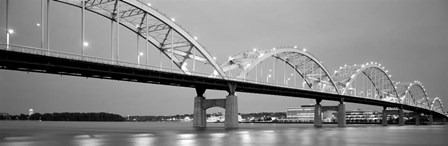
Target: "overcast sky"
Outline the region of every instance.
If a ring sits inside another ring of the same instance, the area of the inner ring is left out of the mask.
[[[217,57],[220,64],[228,57],[253,48],[268,49],[279,46],[293,46],[306,47],[309,52],[324,62],[330,72],[345,64],[358,64],[374,61],[381,63],[387,68],[395,81],[407,82],[417,80],[422,82],[430,97],[441,97],[447,108],[448,57],[448,1],[444,0],[215,0],[145,0],[144,3],[150,2],[152,6],[163,12],[168,16],[176,18],[176,22],[198,38],[211,54]],[[157,115],[193,113],[194,89],[137,83],[34,73],[0,70],[0,111],[14,114],[27,112],[30,107],[37,112],[109,112],[127,115]],[[40,1],[15,0],[11,1],[10,26],[17,31],[11,38],[11,43],[37,47],[41,46],[39,29],[36,25],[40,20]],[[80,9],[53,2],[51,6],[51,47],[74,51],[80,41],[79,28]],[[313,100],[285,97],[238,93],[239,109],[240,113],[286,111],[286,107],[294,107],[315,102]],[[89,12],[87,18],[86,38],[94,49],[88,50],[91,55],[107,56],[107,48],[110,38],[106,33],[110,33],[110,22]],[[122,44],[130,48],[136,44],[126,44],[135,41],[135,36],[123,28]],[[5,31],[5,0],[1,0],[0,28]],[[207,98],[223,98],[228,94],[223,91],[206,91]],[[373,108],[350,104],[348,109],[361,108]],[[0,42],[5,42],[6,34],[1,32]],[[210,112],[225,110],[214,107]],[[334,102],[324,102],[329,105],[334,105]]]

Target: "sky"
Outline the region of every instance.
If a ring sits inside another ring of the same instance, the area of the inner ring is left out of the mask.
[[[152,7],[176,19],[176,23],[197,37],[199,41],[221,64],[230,56],[255,48],[266,49],[281,46],[298,46],[307,50],[322,61],[330,72],[345,64],[360,64],[373,61],[380,63],[388,69],[394,81],[411,82],[417,80],[422,82],[430,98],[439,97],[444,102],[444,106],[448,107],[447,85],[448,63],[448,8],[448,1],[442,0],[268,0],[143,0],[144,3],[151,3]],[[193,110],[194,89],[188,88],[77,77],[0,70],[0,112],[16,114],[27,113],[29,108],[41,113],[54,112],[108,112],[126,115],[154,115],[191,114]],[[80,43],[80,9],[53,2],[51,6],[50,31],[51,48],[76,53]],[[15,0],[10,2],[10,25],[16,32],[11,38],[11,43],[36,47],[40,47],[40,28],[35,24],[40,22],[40,1]],[[303,104],[314,103],[314,100],[297,98],[242,93],[238,93],[239,113],[262,112],[284,112],[289,107],[297,107]],[[91,45],[88,54],[107,58],[110,38],[110,23],[104,18],[91,13],[86,13],[86,38]],[[134,35],[125,29],[121,29],[121,48],[131,49],[136,48]],[[228,94],[224,91],[206,90],[206,98],[223,98]],[[5,0],[0,2],[0,28],[5,31]],[[364,106],[355,104],[346,104],[349,110],[358,108],[379,110],[379,107]],[[135,57],[129,57],[131,53],[124,52],[122,56],[130,61],[136,61]],[[4,43],[7,35],[1,32],[0,41]],[[219,108],[212,108],[206,112],[225,111]],[[338,103],[323,101],[324,105],[334,105]],[[152,55],[158,54],[155,49]]]

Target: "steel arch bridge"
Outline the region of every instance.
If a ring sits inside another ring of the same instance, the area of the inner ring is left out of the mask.
[[[186,66],[188,61],[195,63],[197,61],[208,65],[213,68],[217,75],[223,78],[226,78],[225,74],[211,55],[197,40],[197,38],[191,35],[177,24],[176,24],[174,19],[170,19],[166,16],[146,4],[144,4],[137,0],[86,0],[83,4],[83,0],[54,0],[57,1],[81,8],[85,7],[85,10],[98,14],[114,22],[116,22],[137,34],[139,36],[146,39],[146,41],[150,43],[167,57],[180,69],[186,74],[191,74],[189,69]],[[119,48],[115,53],[117,60],[119,57]]]
[[[0,68],[13,70],[60,74],[150,83],[189,87],[196,88],[198,97],[202,97],[197,99],[198,104],[217,105],[225,108],[229,108],[233,115],[237,112],[235,95],[235,91],[309,98],[315,98],[318,104],[323,99],[343,102],[345,101],[382,106],[386,106],[429,113],[435,112],[446,117],[441,99],[437,97],[432,100],[428,97],[426,91],[420,82],[406,83],[394,83],[388,71],[380,64],[372,62],[359,65],[345,65],[331,75],[322,62],[307,51],[296,47],[282,47],[270,49],[251,50],[231,57],[225,62],[219,65],[210,53],[191,35],[171,19],[149,6],[136,0],[53,0],[80,8],[99,15],[111,21],[112,25],[117,24],[111,31],[117,33],[112,35],[115,42],[111,49],[111,59],[100,58],[51,50],[47,47],[37,48],[8,44],[0,44]],[[150,66],[129,62],[120,61],[119,51],[119,26],[124,27],[146,40],[146,44],[150,43],[168,58],[181,72],[168,72],[159,71]],[[260,81],[246,81],[247,74],[269,59],[275,59],[286,65],[301,77],[309,89],[288,86],[288,84],[275,85]],[[205,89],[227,90],[232,100],[208,100],[202,98]],[[368,78],[368,83],[372,84],[375,92],[370,94],[364,91],[361,95],[357,91],[362,89],[356,87],[356,80],[364,77]],[[196,62],[204,64],[207,72],[195,73],[195,67]],[[193,68],[188,68],[186,64],[193,64]],[[195,100],[195,114],[196,112],[196,98]],[[228,72],[236,72],[234,75]]]
[[[312,88],[318,85],[322,85],[321,90],[334,91],[337,93],[340,93],[337,87],[330,74],[320,60],[315,57],[304,50],[297,49],[297,47],[288,47],[284,48],[275,48],[267,50],[258,50],[248,51],[229,58],[229,60],[223,63],[221,66],[225,72],[233,70],[240,70],[235,77],[230,77],[233,78],[242,79],[253,69],[261,63],[267,59],[271,57],[282,61],[297,72],[304,80],[309,88]]]
[[[371,62],[366,64],[358,65],[357,64],[351,65],[345,65],[339,68],[339,70],[335,72],[333,76],[338,84],[337,83],[338,87],[343,91],[342,94],[356,95],[356,88],[351,87],[353,83],[360,75],[365,75],[374,86],[377,94],[372,98],[375,98],[392,102],[399,102],[398,95],[395,87],[393,82],[390,77],[391,77],[382,65],[375,62]]]

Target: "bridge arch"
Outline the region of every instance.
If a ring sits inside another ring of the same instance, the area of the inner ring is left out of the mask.
[[[231,70],[241,69],[241,71],[236,74],[235,78],[239,79],[243,79],[247,74],[249,72],[258,65],[267,59],[271,57],[282,61],[297,72],[304,80],[309,88],[311,88],[316,85],[320,83],[334,87],[334,91],[339,94],[339,91],[336,85],[331,76],[323,64],[315,57],[309,53],[304,49],[298,49],[295,47],[286,47],[284,48],[278,48],[259,50],[255,49],[251,51],[247,51],[229,58],[230,59],[225,62],[221,65],[221,67],[225,73]]]
[[[411,83],[397,83],[396,88],[397,86],[398,95],[399,93],[401,103],[417,106],[423,107],[429,109],[430,109],[431,104],[428,97],[425,89],[424,89],[422,84],[418,81],[415,81]]]
[[[440,98],[439,97],[435,97],[432,102],[431,105],[430,110],[436,111],[440,113],[445,114],[444,111],[445,111],[443,107],[443,104]]]
[[[399,102],[398,94],[390,75],[386,72],[389,72],[380,64],[371,62],[366,64],[356,65],[358,64],[350,65],[345,65],[338,70],[333,74],[333,78],[336,82],[337,86],[341,91],[342,94],[349,94],[346,92],[351,92],[355,90],[351,85],[359,76],[363,74],[368,78],[375,88],[376,92],[381,100],[386,100],[392,102]]]
[[[169,59],[172,60],[176,67],[180,69],[185,74],[191,74],[191,71],[186,66],[188,61],[195,63],[197,62],[201,62],[212,68],[222,79],[227,79],[227,77],[213,57],[197,40],[197,38],[191,35],[186,31],[174,22],[174,19],[169,19],[168,17],[149,6],[137,0],[103,0],[99,1],[87,0],[85,3],[85,10],[89,11],[102,16],[114,22],[118,21],[120,25],[128,29],[145,39],[155,47]],[[82,0],[53,0],[55,1],[74,6],[82,9]]]

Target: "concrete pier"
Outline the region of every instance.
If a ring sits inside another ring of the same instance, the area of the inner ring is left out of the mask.
[[[205,128],[206,126],[206,110],[203,106],[204,100],[205,102],[205,97],[203,97],[203,95],[205,91],[205,89],[200,88],[196,88],[197,95],[194,99],[194,104],[193,121],[193,127],[196,128]]]
[[[405,124],[404,119],[404,112],[402,107],[400,107],[399,110],[399,126],[404,126],[404,122]]]
[[[429,114],[428,118],[429,122],[429,125],[433,125],[434,124],[433,119],[433,114]]]
[[[322,111],[321,111],[322,109],[320,103],[323,100],[319,99],[316,99],[315,111],[314,118],[314,127],[318,127],[318,128],[322,127],[323,123],[322,122]]]
[[[225,123],[224,121],[225,128],[230,129],[234,128],[238,128],[238,107],[237,96],[233,95],[227,95],[225,103],[226,103],[225,112]]]
[[[345,127],[346,125],[346,117],[345,108],[345,104],[343,102],[342,100],[338,106],[338,127]]]
[[[386,112],[387,107],[383,107],[382,116],[382,124],[383,126],[387,126],[388,125],[387,122],[387,110]]]
[[[442,119],[442,124],[445,125],[447,125],[447,119],[445,118]]]
[[[417,113],[415,116],[415,123],[416,125],[420,125],[420,113]]]

